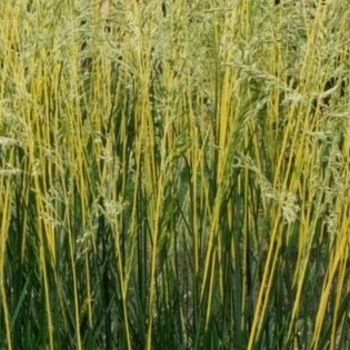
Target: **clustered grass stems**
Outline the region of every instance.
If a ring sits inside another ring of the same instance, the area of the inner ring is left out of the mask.
[[[2,0],[0,10],[0,347],[11,349],[73,348],[82,349],[325,349],[349,349],[349,174],[348,89],[343,83],[348,71],[347,33],[349,13],[345,1],[335,0],[315,9],[286,2],[275,7],[268,1],[105,1],[101,12],[98,2],[18,1]]]

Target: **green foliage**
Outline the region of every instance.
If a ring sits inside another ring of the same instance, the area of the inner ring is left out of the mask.
[[[101,17],[98,3],[19,1],[0,1],[0,348],[15,349],[344,349],[350,348],[349,281],[350,174],[349,169],[349,92],[347,86],[349,12],[346,1],[334,0],[316,8],[287,1],[273,7],[270,1],[164,1],[112,1],[108,22]]]

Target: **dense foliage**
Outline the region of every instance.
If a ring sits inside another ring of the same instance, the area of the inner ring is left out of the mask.
[[[0,4],[0,349],[350,349],[349,279],[350,179],[349,91],[346,84],[349,72],[349,8],[347,0],[334,0],[317,7],[282,0],[277,7],[269,0],[113,1],[102,19],[98,2],[2,0]]]

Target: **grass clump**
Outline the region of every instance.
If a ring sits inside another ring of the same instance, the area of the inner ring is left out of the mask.
[[[11,349],[73,348],[82,349],[343,349],[349,348],[349,195],[349,92],[346,84],[348,68],[347,35],[349,14],[344,0],[332,1],[316,8],[285,2],[275,7],[268,1],[165,1],[104,1],[103,12],[97,2],[17,1],[2,0],[0,10],[0,347]]]

